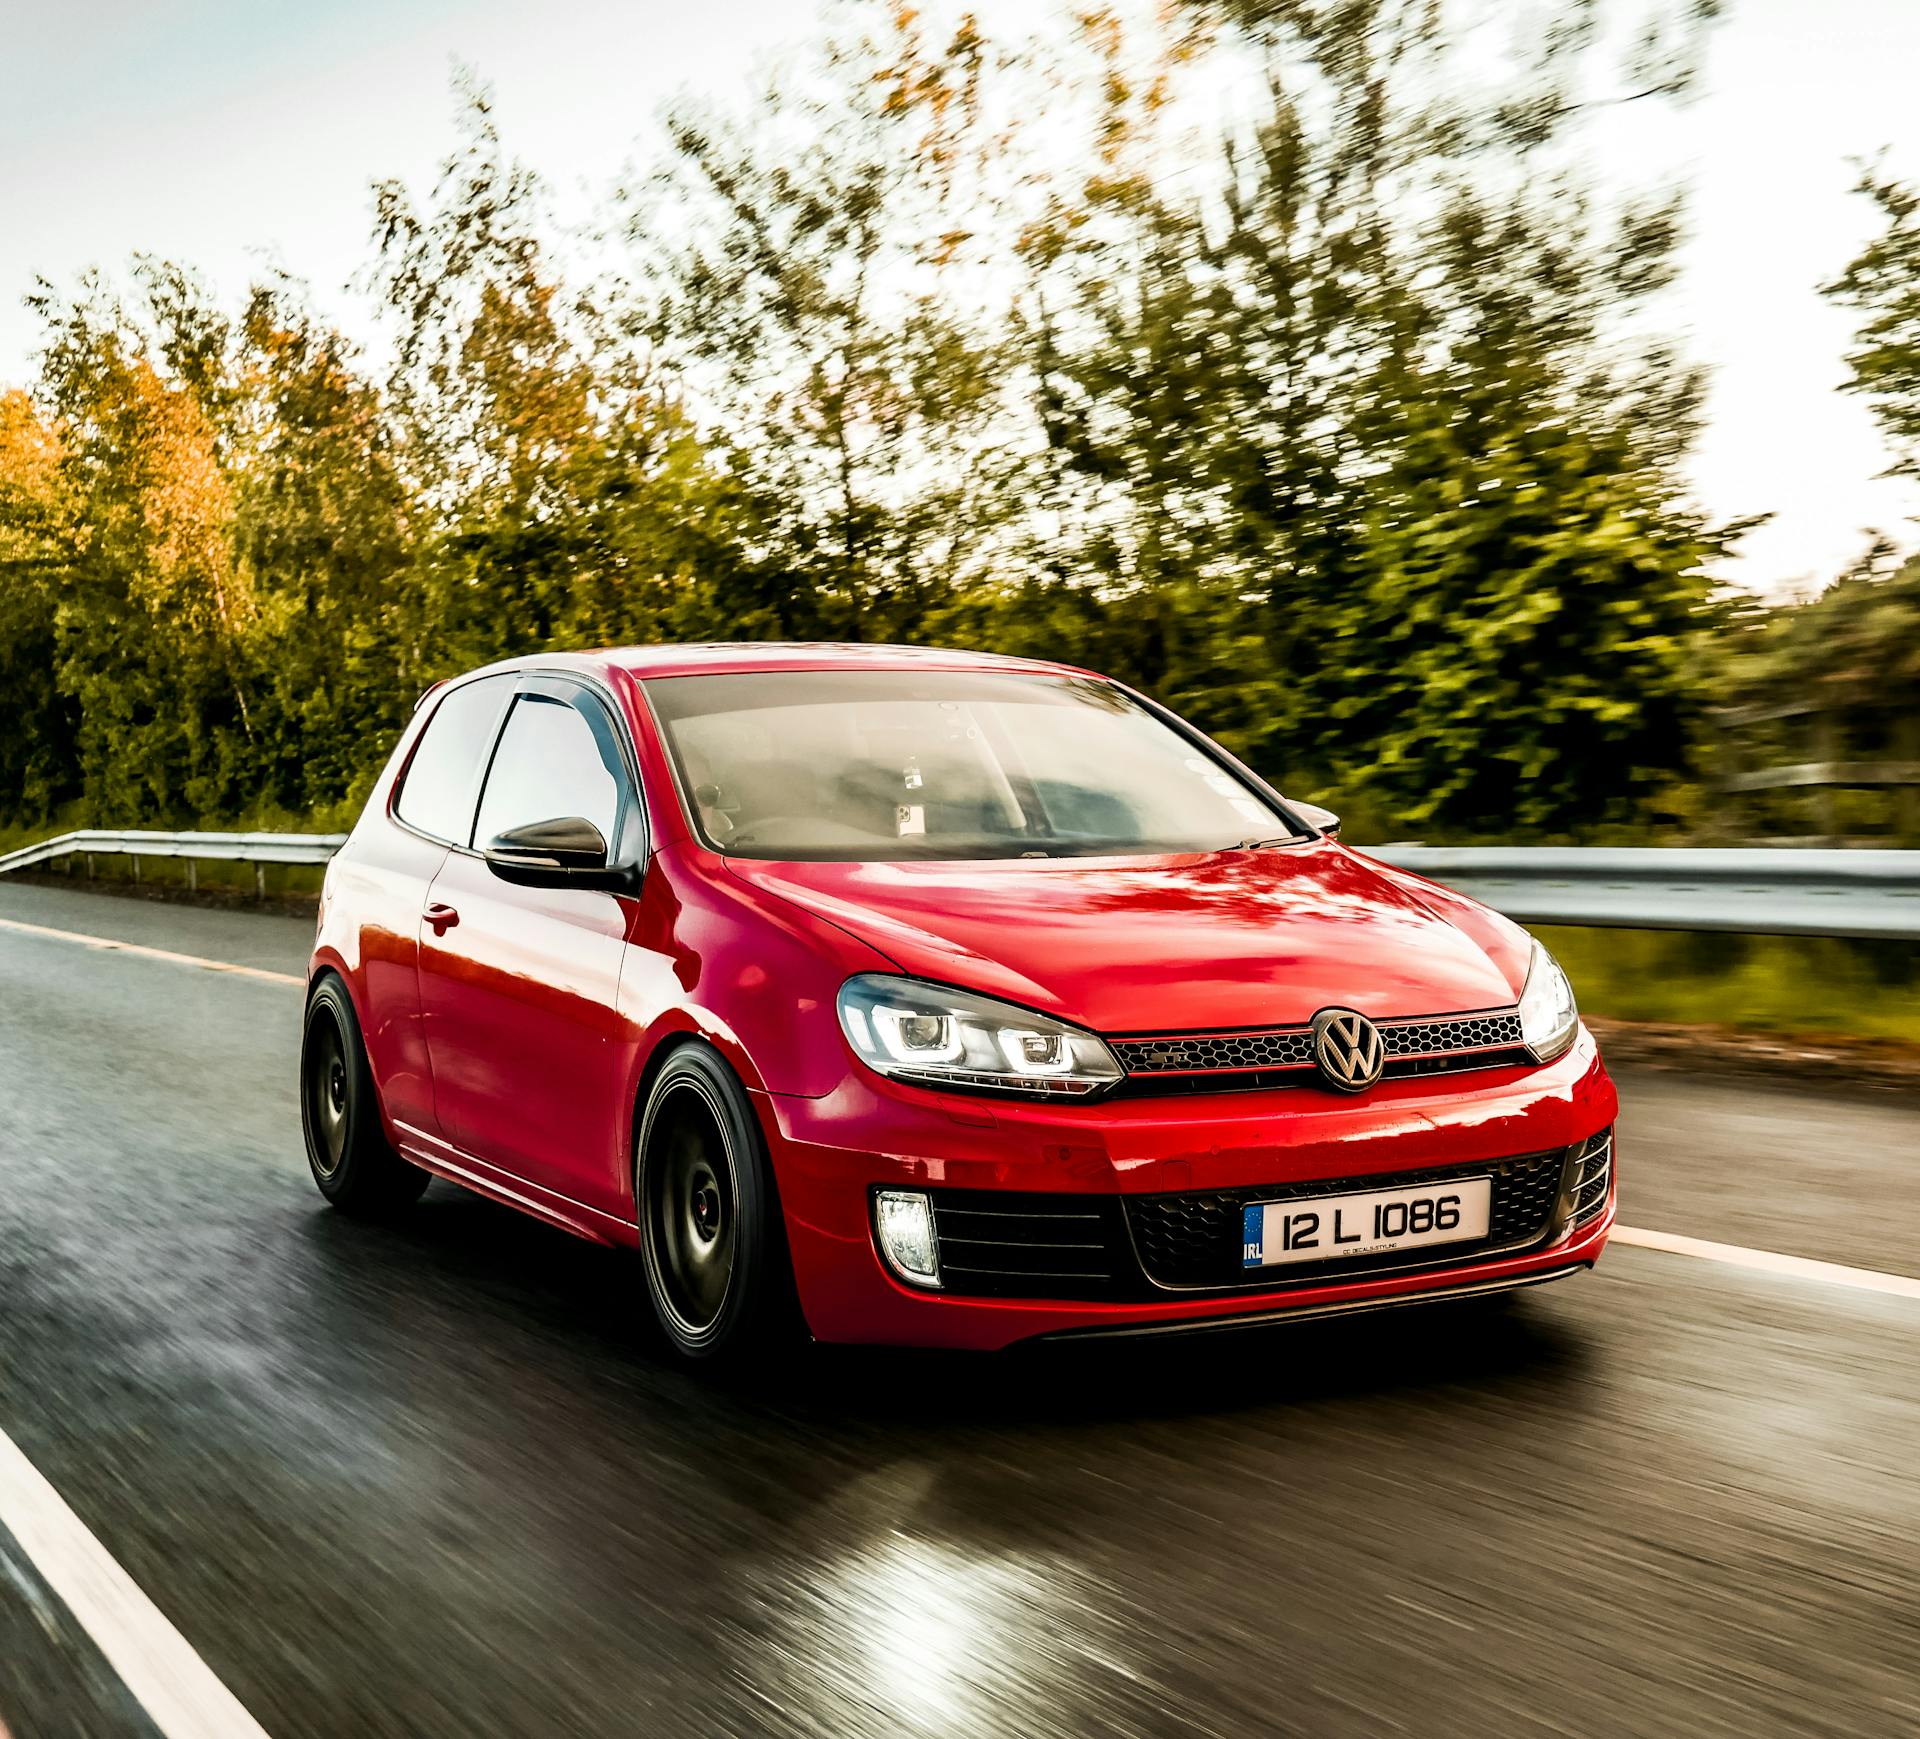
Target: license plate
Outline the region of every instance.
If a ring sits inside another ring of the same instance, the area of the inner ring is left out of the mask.
[[[1243,1267],[1252,1268],[1370,1255],[1484,1238],[1489,1228],[1491,1179],[1482,1177],[1432,1184],[1246,1205],[1243,1211]]]

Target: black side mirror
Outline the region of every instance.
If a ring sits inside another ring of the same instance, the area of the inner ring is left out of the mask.
[[[1290,800],[1290,806],[1297,815],[1325,836],[1332,839],[1339,839],[1341,823],[1338,815],[1320,806],[1310,803]]]
[[[499,834],[486,845],[482,854],[492,873],[513,884],[540,887],[592,887],[612,889],[631,887],[631,871],[609,865],[607,841],[597,827],[583,817],[569,816],[524,825]]]

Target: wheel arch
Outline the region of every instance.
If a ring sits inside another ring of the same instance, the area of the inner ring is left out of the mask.
[[[690,1049],[704,1050],[727,1070],[744,1093],[747,1110],[760,1139],[768,1179],[780,1217],[783,1235],[787,1232],[779,1180],[773,1161],[774,1146],[763,1104],[767,1091],[739,1067],[734,1055],[707,1030],[687,1025],[666,1033],[649,1053],[639,1073],[629,1105],[624,1188],[627,1205],[638,1221],[638,1204],[634,1193],[639,1161],[638,1140],[646,1104],[661,1073],[673,1056]]]
[[[310,1001],[324,979],[330,976],[340,980],[353,1007],[356,1021],[364,1021],[354,985],[354,975],[344,959],[332,947],[324,947],[317,950],[310,961],[305,983],[305,997]]]
[[[681,1009],[672,1012],[640,1056],[626,1104],[627,1123],[624,1133],[625,1200],[631,1206],[638,1137],[646,1102],[661,1071],[674,1054],[691,1046],[703,1048],[725,1065],[746,1094],[764,1145],[769,1139],[759,1102],[768,1091],[743,1043],[723,1024],[694,1010]]]

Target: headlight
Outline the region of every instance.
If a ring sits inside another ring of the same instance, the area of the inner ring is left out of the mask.
[[[1086,1095],[1120,1079],[1124,1072],[1104,1043],[1092,1034],[1007,1003],[908,978],[869,973],[847,981],[836,1002],[842,1028],[860,1058],[880,1073],[923,1084],[973,1086],[1059,1096]]]
[[[1524,1041],[1538,1062],[1551,1061],[1569,1049],[1577,1029],[1577,1010],[1571,985],[1564,972],[1539,942],[1534,940],[1527,979],[1517,1007]]]

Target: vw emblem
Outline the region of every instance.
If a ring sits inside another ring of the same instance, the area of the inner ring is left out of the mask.
[[[1324,1009],[1312,1022],[1314,1061],[1325,1084],[1341,1092],[1360,1093],[1371,1087],[1381,1076],[1385,1060],[1384,1042],[1377,1026],[1363,1014],[1343,1009]]]

